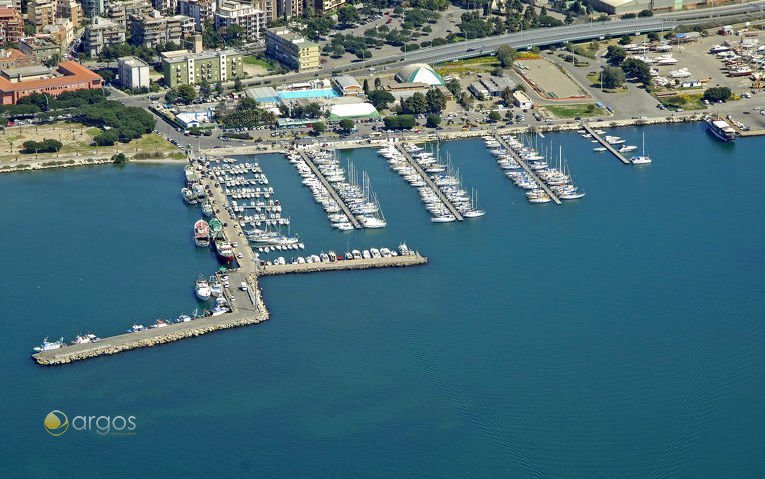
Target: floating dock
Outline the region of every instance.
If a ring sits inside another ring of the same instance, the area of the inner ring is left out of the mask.
[[[420,176],[426,183],[436,194],[452,215],[459,221],[463,221],[464,219],[460,212],[455,207],[438,186],[434,183],[430,177],[414,159],[409,152],[405,149],[401,143],[397,143],[396,147],[412,167],[417,171]]]
[[[611,144],[606,141],[599,135],[586,123],[582,123],[582,127],[596,140],[611,153],[624,164],[630,165],[632,163],[628,160],[617,150]]]
[[[260,265],[260,276],[316,272],[350,270],[378,268],[399,267],[422,265],[428,263],[428,258],[417,253],[413,254],[379,258],[342,260],[331,262],[323,262],[277,265]]]
[[[530,168],[527,164],[508,144],[499,134],[495,134],[494,137],[513,158],[524,170],[547,194],[557,205],[561,205],[562,203],[558,196],[551,190],[547,184],[538,177],[532,168]]]
[[[253,273],[248,274],[234,273],[230,276],[231,284],[239,284],[243,279],[248,285],[248,292],[228,289],[224,291],[233,309],[232,312],[216,316],[208,316],[181,323],[170,323],[165,327],[149,328],[138,332],[126,333],[104,338],[96,342],[63,346],[59,348],[34,354],[32,358],[40,365],[60,365],[95,357],[115,354],[124,351],[163,344],[220,330],[260,323],[269,319],[269,314],[262,300],[262,296],[258,288],[257,275]]]
[[[319,169],[304,151],[300,150],[299,153],[303,159],[339,206],[347,217],[354,228],[358,229],[362,228],[362,226],[332,185],[328,181]]]

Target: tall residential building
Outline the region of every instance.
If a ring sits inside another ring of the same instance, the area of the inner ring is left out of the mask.
[[[40,29],[46,25],[54,24],[56,19],[56,10],[57,6],[54,0],[30,0],[27,6],[28,21]]]
[[[59,18],[54,25],[48,25],[43,28],[42,32],[51,36],[61,47],[63,53],[65,51],[67,46],[72,44],[75,30],[74,25],[69,19],[63,18]]]
[[[278,0],[276,12],[278,17],[289,18],[297,17],[301,17],[303,13],[304,0]]]
[[[83,17],[81,4],[76,0],[57,0],[56,5],[56,19],[66,19],[71,21],[74,26],[78,26],[81,24]]]
[[[177,12],[178,6],[178,0],[152,0],[153,8],[160,12],[164,15],[173,15]]]
[[[84,17],[91,18],[97,17],[103,14],[105,10],[104,0],[82,0],[82,9]]]
[[[145,16],[132,22],[131,29],[131,43],[144,46],[151,48],[171,42],[181,46],[184,39],[191,36],[195,33],[195,23],[192,18],[182,15],[177,15],[169,17],[159,16],[155,10],[155,15]]]
[[[149,67],[145,62],[137,58],[131,56],[129,57],[123,57],[118,59],[118,71],[120,84],[124,87],[132,89],[143,88],[149,88],[150,84]]]
[[[113,21],[119,24],[128,31],[130,31],[133,20],[141,18],[147,15],[151,15],[153,11],[151,3],[147,0],[128,0],[119,2],[108,2],[105,8],[105,16],[109,18]]]
[[[214,16],[217,6],[216,0],[179,0],[179,13],[190,17],[194,19],[196,24],[197,30],[201,32],[204,22],[214,20]]]
[[[271,28],[266,30],[266,55],[283,63],[300,72],[316,70],[320,69],[320,61],[319,48],[317,44],[307,40],[303,37],[285,27]]]
[[[266,20],[269,21],[277,20],[279,16],[277,5],[277,0],[247,0],[243,2],[252,5],[256,9],[265,12]],[[303,1],[301,0],[295,0],[298,1]]]
[[[0,7],[5,8],[13,8],[20,12],[22,11],[22,4],[21,0],[0,0]]]
[[[339,7],[346,3],[345,0],[313,0],[313,3],[315,14],[322,15],[335,10]]]
[[[11,43],[17,43],[19,39],[23,36],[23,31],[24,21],[19,11],[13,8],[2,7],[0,10],[0,43],[6,44]]]
[[[91,57],[98,55],[105,47],[122,44],[126,43],[126,35],[125,28],[121,25],[108,19],[101,17],[95,17],[90,24],[86,26],[84,40],[83,44],[85,53]]]
[[[237,25],[243,28],[245,36],[249,39],[260,39],[265,31],[267,19],[264,11],[255,8],[251,6],[229,0],[222,0],[219,4],[215,16],[215,29],[226,29],[233,25]]]
[[[199,85],[205,80],[211,84],[231,81],[243,75],[243,65],[242,54],[232,50],[200,53],[196,54],[183,50],[171,52],[165,52],[161,54],[165,84],[172,88],[182,84]]]

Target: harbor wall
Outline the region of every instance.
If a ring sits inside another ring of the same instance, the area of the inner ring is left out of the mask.
[[[376,268],[403,267],[427,264],[428,258],[417,253],[410,255],[381,258],[342,260],[331,262],[309,263],[278,265],[262,265],[259,269],[259,275],[262,276],[303,273],[349,270],[356,270]]]

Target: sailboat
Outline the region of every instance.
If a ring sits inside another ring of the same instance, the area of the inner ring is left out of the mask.
[[[630,157],[630,162],[634,165],[643,165],[650,164],[652,161],[650,157],[645,154],[645,134],[643,131],[642,148],[642,155],[638,155]]]
[[[476,190],[471,190],[470,208],[463,213],[463,217],[468,218],[475,218],[483,216],[486,214],[486,211],[478,207],[478,199]]]

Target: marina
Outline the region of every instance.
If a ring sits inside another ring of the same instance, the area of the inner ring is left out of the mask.
[[[417,174],[425,185],[418,185],[419,189],[426,185],[433,194],[440,200],[440,204],[448,211],[448,214],[434,214],[434,221],[439,218],[450,221],[463,221],[464,217],[447,196],[422,167],[419,162],[414,159],[412,154],[403,144],[399,143],[393,147]],[[392,144],[388,144],[389,150]]]
[[[595,140],[602,145],[602,147],[612,154],[624,164],[632,164],[632,162],[623,156],[621,152],[616,149],[613,144],[605,139],[599,134],[587,123],[583,122],[581,125],[584,130]]]
[[[353,228],[358,229],[362,228],[361,223],[356,218],[349,208],[342,199],[331,183],[327,179],[310,157],[305,151],[299,150],[298,154],[320,182],[326,191],[332,198]]]
[[[512,158],[518,163],[528,176],[546,194],[548,198],[556,204],[561,205],[561,200],[556,194],[536,173],[512,147],[509,141],[511,138],[510,136],[504,137],[502,135],[496,134],[494,137],[495,141],[511,154]]]

